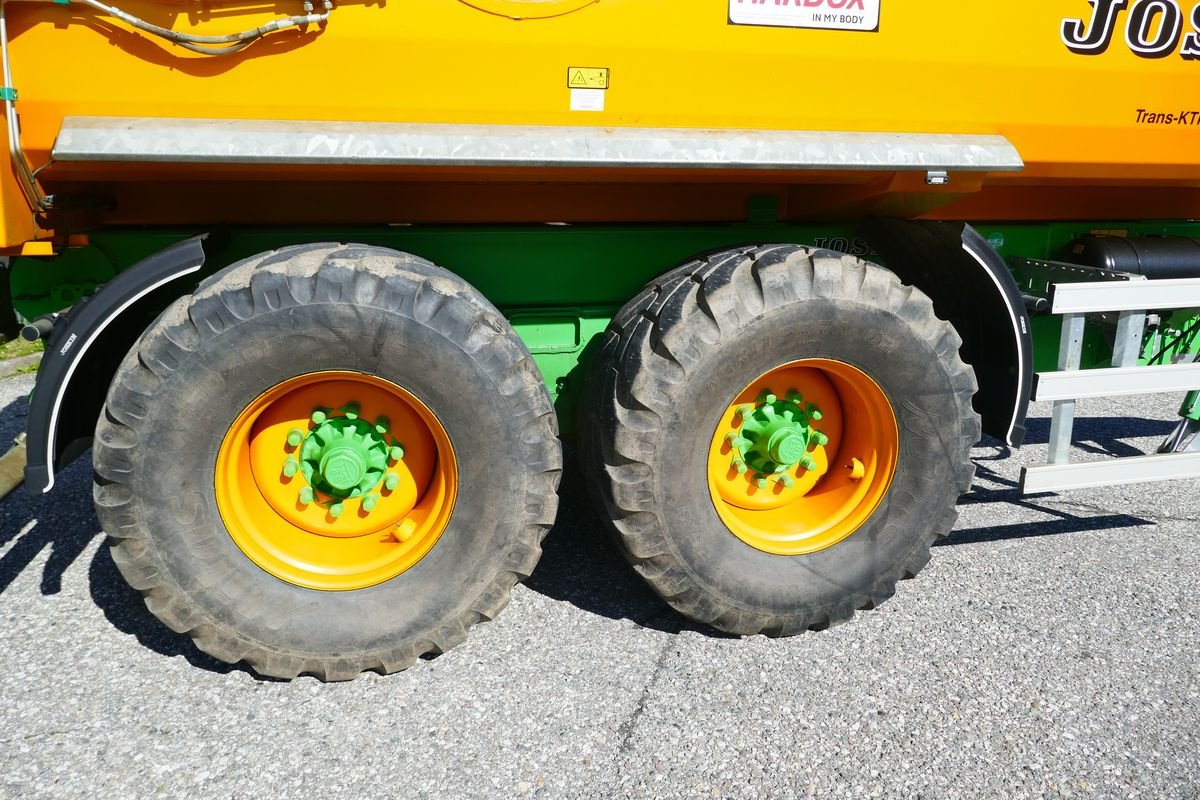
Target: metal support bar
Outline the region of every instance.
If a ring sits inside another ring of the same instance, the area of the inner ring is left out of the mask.
[[[24,482],[24,469],[26,465],[26,451],[25,434],[20,434],[14,442],[13,447],[0,458],[0,500]]]
[[[1047,465],[1022,469],[1021,486],[1023,492],[1057,491],[1174,479],[1200,477],[1200,436],[1196,436],[1200,414],[1200,392],[1193,389],[1200,381],[1200,363],[1139,367],[1148,310],[1200,308],[1200,279],[1148,280],[1134,275],[1127,281],[1055,283],[1050,287],[1052,312],[1063,316],[1057,372],[1037,374],[1033,397],[1039,401],[1054,401],[1049,437]],[[1086,398],[1190,390],[1180,414],[1184,418],[1155,455],[1115,458],[1072,465],[1069,459],[1076,400]],[[1119,312],[1111,368],[1079,371],[1086,314]]]
[[[1047,492],[1149,482],[1173,479],[1200,478],[1200,453],[1181,453],[1117,458],[1076,464],[1055,464],[1022,469],[1021,481],[1022,490],[1027,493]]]
[[[1165,309],[1200,308],[1200,280],[1190,278],[1114,282],[1058,283],[1053,285],[1051,296],[1052,314],[1072,314]]]
[[[1200,364],[1179,364],[1153,367],[1132,367],[1044,373],[1037,373],[1034,394],[1035,401],[1055,401],[1170,392],[1186,392],[1200,384]]]
[[[1076,403],[1074,398],[1055,401],[1050,427],[1048,461],[1052,464],[1063,464],[1068,461],[1073,429],[1074,415]],[[1068,314],[1063,317],[1058,366],[1060,372],[1078,371],[1081,364],[1082,345],[1086,318],[1081,314]]]
[[[1114,351],[1111,364],[1115,367],[1132,367],[1137,365],[1142,349],[1142,342],[1145,329],[1147,315],[1143,309],[1139,311],[1122,311],[1119,316],[1114,345]]]
[[[1187,394],[1179,412],[1179,416],[1185,418],[1195,421],[1200,422],[1200,390],[1193,389]]]

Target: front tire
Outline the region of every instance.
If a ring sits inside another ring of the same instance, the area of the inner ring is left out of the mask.
[[[586,475],[629,560],[655,591],[684,615],[730,633],[787,635],[836,624],[891,597],[898,579],[913,576],[928,562],[931,544],[952,530],[958,496],[969,488],[974,469],[968,455],[981,430],[970,400],[977,388],[973,373],[958,357],[961,341],[952,326],[936,317],[928,297],[885,270],[850,257],[785,244],[725,252],[689,263],[650,285],[614,318],[592,372],[591,404],[584,415],[582,456]],[[800,394],[838,410],[838,423],[820,417]],[[796,430],[782,431],[775,412],[797,420]],[[757,416],[757,431],[747,431],[742,415]]]
[[[555,518],[561,457],[551,401],[529,353],[497,310],[463,280],[419,258],[380,248],[357,245],[309,245],[264,254],[229,267],[171,306],[134,346],[114,378],[95,438],[95,505],[119,570],[166,626],[191,636],[202,650],[228,663],[244,660],[261,674],[289,679],[304,672],[325,680],[351,679],[366,669],[391,673],[427,653],[443,653],[463,640],[470,625],[493,617],[507,604],[512,584],[530,574],[540,555],[540,542]]]

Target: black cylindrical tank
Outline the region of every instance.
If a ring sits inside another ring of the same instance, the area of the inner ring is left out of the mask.
[[[1066,249],[1062,260],[1082,265],[1142,275],[1150,279],[1200,277],[1200,239],[1181,237],[1124,237],[1108,235],[1086,235],[1075,240]]]

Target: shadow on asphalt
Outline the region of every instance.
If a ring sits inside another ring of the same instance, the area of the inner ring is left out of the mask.
[[[1073,442],[1076,447],[1085,451],[1107,456],[1124,456],[1139,455],[1143,452],[1120,440],[1152,437],[1165,438],[1175,427],[1178,421],[1166,421],[1127,417],[1080,417],[1075,422],[1073,433]],[[1050,419],[1046,417],[1028,419],[1025,443],[1029,445],[1048,444]]]
[[[89,586],[91,597],[112,625],[121,632],[134,636],[142,646],[168,657],[182,656],[192,666],[219,674],[243,672],[261,682],[282,682],[277,679],[259,675],[244,664],[231,665],[213,658],[199,650],[189,637],[175,633],[167,628],[147,610],[139,593],[128,586],[114,564],[107,547],[101,547],[96,551],[89,568]]]
[[[61,591],[63,575],[101,534],[99,522],[94,513],[91,494],[91,454],[88,450],[57,476],[55,489],[49,496],[31,497],[20,487],[0,503],[0,547],[13,545],[0,559],[0,596],[44,550],[50,551],[41,575],[40,590],[43,595],[53,595]],[[247,667],[225,664],[201,652],[188,637],[175,634],[160,623],[146,608],[139,593],[130,587],[120,575],[106,547],[100,546],[94,553],[88,570],[89,590],[93,601],[115,628],[136,638],[141,645],[165,656],[183,656],[192,666],[218,673],[245,672],[259,680],[275,681],[259,676]],[[0,411],[0,442],[5,446],[25,427],[27,399],[22,396]]]
[[[562,480],[558,521],[543,542],[543,555],[533,574],[526,582],[527,587],[552,599],[567,602],[585,611],[613,619],[628,619],[640,626],[670,633],[688,630],[719,638],[736,638],[712,628],[688,620],[662,601],[633,570],[620,553],[606,525],[595,512],[572,453],[564,454],[567,466]]]
[[[670,633],[688,630],[715,637],[726,637],[722,632],[688,621],[660,600],[626,563],[585,493],[574,459],[567,453],[568,469],[563,481],[559,521],[546,538],[543,558],[526,584],[532,591],[608,618],[629,620],[641,626]],[[0,559],[0,594],[45,550],[49,551],[39,587],[45,596],[60,592],[63,574],[101,533],[91,502],[90,452],[62,472],[54,494],[34,499],[19,489],[0,505],[0,547],[12,545]],[[938,545],[947,546],[1148,525],[1154,522],[1131,515],[1079,515],[1042,501],[1054,496],[1021,496],[1016,482],[993,471],[987,464],[1007,457],[1010,450],[995,440],[985,440],[982,447],[992,447],[993,455],[976,456],[977,480],[962,504],[1006,503],[1053,517],[1045,521],[957,530]],[[181,656],[194,666],[217,673],[244,672],[264,681],[247,667],[224,664],[199,651],[189,638],[171,632],[149,613],[138,593],[124,582],[105,547],[97,548],[88,572],[91,597],[115,628],[136,638],[144,646],[167,657]],[[1098,452],[1123,455],[1138,452],[1114,437],[1166,436],[1174,423],[1122,418],[1083,418],[1076,422],[1076,441],[1094,444]],[[25,425],[27,400],[21,397],[0,411],[0,442],[8,443]],[[1028,442],[1044,443],[1048,430],[1048,419],[1031,419]]]
[[[80,481],[80,468],[74,467],[65,471],[57,491],[50,497],[32,497],[19,487],[0,505],[0,547],[11,546],[0,559],[0,594],[45,550],[49,553],[41,578],[40,590],[44,596],[60,593],[63,574],[82,554],[98,531],[91,502],[89,481]],[[22,396],[0,410],[0,447],[7,448],[11,442],[25,427],[28,404],[27,397]]]
[[[1058,495],[1051,493],[1023,495],[1017,481],[1006,477],[989,468],[988,462],[1003,461],[1012,455],[1011,449],[993,437],[984,437],[975,453],[976,474],[971,491],[960,499],[960,505],[1004,503],[1053,517],[1053,519],[973,528],[960,528],[934,546],[949,546],[1140,526],[1156,524],[1151,520],[1125,514],[1099,514],[1092,512],[1081,515],[1059,507]],[[1128,418],[1079,418],[1075,425],[1075,442],[1095,443],[1094,447],[1082,447],[1108,456],[1138,455],[1143,452],[1113,439],[1111,431],[1119,431],[1121,435],[1132,437],[1166,436],[1176,423]],[[1045,444],[1050,421],[1045,418],[1029,419],[1028,444]],[[993,449],[991,456],[979,456],[979,447]]]

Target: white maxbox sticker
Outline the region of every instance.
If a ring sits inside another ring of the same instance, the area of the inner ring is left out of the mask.
[[[734,24],[862,31],[873,31],[878,30],[881,0],[729,0],[729,20]]]

